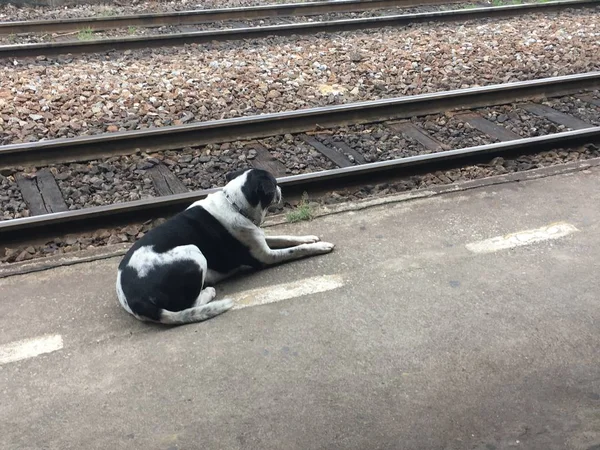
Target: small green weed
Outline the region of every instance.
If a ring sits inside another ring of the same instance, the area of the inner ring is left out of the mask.
[[[114,9],[108,8],[104,9],[103,9],[99,12],[98,16],[103,17],[107,17],[116,16],[117,14],[117,13]]]
[[[128,29],[128,33],[129,35],[133,35],[136,34],[137,30],[137,27],[135,26],[129,26]]]
[[[308,193],[304,192],[302,199],[295,210],[291,211],[287,213],[286,218],[289,223],[293,223],[303,221],[310,220],[314,218],[314,214],[312,206],[309,204]]]
[[[13,44],[17,42],[17,38],[15,34],[13,33],[14,34],[10,34],[7,38],[10,43]]]
[[[78,40],[83,41],[92,39],[94,33],[92,29],[88,27],[79,31],[77,35]]]

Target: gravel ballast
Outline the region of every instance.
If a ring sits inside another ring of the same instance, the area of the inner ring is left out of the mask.
[[[416,125],[425,130],[436,140],[450,149],[469,147],[487,144],[497,142],[497,140],[475,129],[467,123],[459,116],[454,116],[448,117],[444,115],[433,115],[411,121]]]
[[[143,168],[147,166],[137,158],[130,156],[108,158],[103,161],[91,161],[84,164],[78,163],[50,166],[50,170],[54,174],[69,210],[79,209],[85,207],[101,206],[130,201],[134,201],[156,196],[152,181]]]
[[[120,16],[124,15],[196,10],[267,5],[275,2],[260,0],[204,0],[200,2],[195,0],[161,1],[138,1],[134,0],[128,5],[113,4],[109,1],[98,4],[91,4],[71,5],[62,7],[19,7],[9,4],[0,6],[0,21],[48,20],[55,19]],[[298,3],[304,0],[286,0],[285,3]]]
[[[354,162],[352,158],[345,154],[344,149],[339,143],[345,144],[362,155],[367,163],[388,160],[421,154],[430,152],[417,142],[399,132],[396,132],[383,124],[367,124],[344,127],[334,130],[333,133],[327,133],[315,134],[315,138],[325,145],[336,149],[352,162]]]
[[[578,98],[570,97],[561,97],[563,98],[549,99],[543,102],[543,104],[564,113],[582,120],[595,126],[600,126],[600,107],[586,102]]]
[[[495,123],[524,138],[539,136],[572,130],[570,128],[555,123],[545,118],[533,114],[520,108],[508,105],[485,109],[481,113],[482,116],[490,121]]]
[[[357,12],[334,13],[306,16],[288,16],[248,20],[216,21],[202,24],[172,25],[149,27],[132,26],[108,30],[49,33],[45,32],[37,33],[26,33],[15,35],[0,35],[0,43],[5,45],[50,42],[58,42],[82,40],[114,38],[120,37],[157,35],[228,29],[251,27],[266,26],[323,21],[329,21],[347,19],[354,19],[394,15],[445,11],[468,8],[472,3],[461,3],[459,4],[433,5],[411,8],[380,9]],[[86,28],[82,26],[82,31]]]
[[[585,72],[600,69],[597,53],[600,33],[598,9],[592,10],[530,15],[524,17],[490,21],[471,21],[463,25],[429,24],[399,29],[384,29],[303,37],[273,38],[235,42],[57,58],[36,61],[24,60],[0,65],[0,144],[137,129],[375,99]]]
[[[297,3],[310,3],[310,0],[286,0],[281,2],[265,0],[204,0],[200,3],[196,0],[166,1],[154,1],[150,2],[134,0],[127,5],[105,2],[101,4],[84,4],[59,7],[29,6],[0,5],[0,22],[66,19],[96,17],[103,17],[183,11],[205,10],[243,7],[264,6]],[[473,7],[498,6],[489,1],[462,2],[460,5],[469,5]],[[405,8],[406,13],[411,12],[420,12],[420,8]],[[454,4],[446,4],[439,7],[446,9],[452,9]],[[537,0],[525,0],[518,3],[532,3]]]
[[[0,220],[6,220],[29,216],[29,212],[15,180],[14,174],[7,174],[6,176],[0,173]]]

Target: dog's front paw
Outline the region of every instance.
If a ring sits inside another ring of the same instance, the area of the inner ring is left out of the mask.
[[[317,243],[308,244],[313,251],[318,254],[328,253],[332,251],[334,247],[334,243],[324,242],[315,242]]]

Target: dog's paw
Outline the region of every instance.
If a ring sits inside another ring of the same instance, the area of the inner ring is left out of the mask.
[[[210,302],[215,298],[216,294],[216,290],[212,287],[205,287],[201,292],[196,301],[195,306],[199,306],[204,305]]]
[[[308,235],[307,236],[303,236],[298,239],[300,239],[305,243],[309,244],[311,243],[315,243],[320,241],[320,239],[318,236]]]
[[[206,287],[202,290],[202,294],[209,298],[210,299],[209,301],[213,300],[216,296],[216,289],[213,287]]]
[[[315,251],[316,254],[328,253],[332,251],[334,247],[334,243],[324,242],[320,241],[320,242],[313,243],[311,244],[307,244],[310,246],[311,250]]]

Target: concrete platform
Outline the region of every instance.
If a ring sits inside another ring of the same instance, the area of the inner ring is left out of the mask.
[[[274,268],[220,285],[218,296],[232,295],[248,304],[272,303],[235,310],[201,324],[170,329],[139,323],[117,305],[113,287],[118,257],[0,280],[0,449],[479,449],[600,450],[600,170],[596,168],[578,173],[471,190],[325,217],[309,223],[274,227],[270,233],[317,234],[337,244],[335,253]],[[537,230],[502,238],[508,233]],[[558,228],[543,228],[560,221]]]

